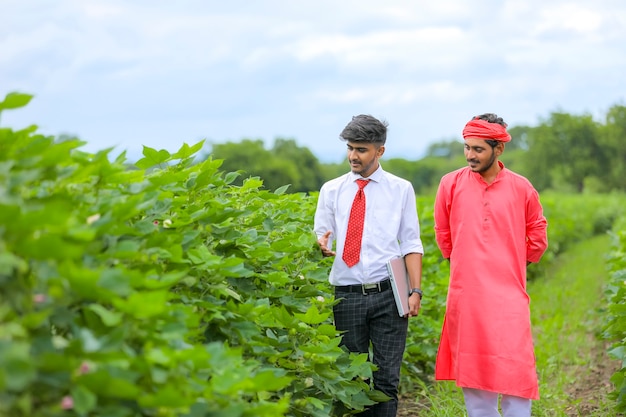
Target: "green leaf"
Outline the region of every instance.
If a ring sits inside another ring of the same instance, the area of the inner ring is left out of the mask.
[[[234,182],[240,175],[240,173],[236,172],[230,172],[226,174],[225,179],[226,184],[230,184]]]
[[[255,384],[256,388],[263,391],[277,391],[282,389],[288,386],[292,382],[293,378],[286,376],[277,376],[275,370],[265,370],[260,372],[253,376],[251,382]]]
[[[26,271],[28,267],[28,263],[26,261],[10,252],[2,252],[0,255],[0,275],[11,275],[15,272],[16,273],[22,273]]]
[[[132,288],[130,284],[130,280],[128,276],[122,271],[118,269],[107,269],[102,272],[97,282],[97,285],[102,288],[104,288],[120,296],[126,296],[132,292]]]
[[[173,286],[179,282],[187,276],[187,271],[175,271],[177,272],[168,273],[152,279],[150,278],[146,278],[143,283],[144,287],[148,289],[162,289],[169,288]]]
[[[623,361],[626,361],[626,345],[621,345],[623,346],[618,346],[608,351],[608,354],[616,359]]]
[[[253,275],[253,271],[246,268],[242,259],[231,257],[223,260],[219,270],[224,276],[231,277],[247,277]]]
[[[84,246],[69,241],[58,235],[49,233],[51,234],[43,234],[31,239],[20,242],[18,248],[25,255],[35,259],[74,259],[80,257],[84,252]]]
[[[148,291],[146,292],[137,292],[130,295],[127,300],[113,300],[114,305],[120,310],[138,319],[148,319],[154,317],[163,313],[169,309],[167,301],[169,297],[169,291]]]
[[[321,325],[317,327],[317,333],[320,335],[324,335],[330,337],[336,337],[338,334],[338,332],[334,325],[326,324],[321,324]]]
[[[204,265],[204,267],[213,267],[221,264],[222,256],[216,255],[211,253],[205,245],[200,245],[188,251],[187,255],[192,262],[197,265]]]
[[[102,369],[82,375],[78,378],[77,382],[84,386],[92,392],[99,396],[124,399],[135,399],[140,394],[140,390],[133,379],[125,379],[112,376],[111,371]]]
[[[202,147],[204,143],[204,139],[191,147],[185,142],[178,151],[171,156],[172,159],[184,159],[189,157],[198,152]]]
[[[102,346],[102,340],[97,337],[90,329],[86,328],[82,328],[79,332],[78,338],[82,343],[82,349],[86,352],[96,352],[100,350]]]
[[[26,106],[31,100],[33,96],[28,94],[20,93],[13,92],[6,95],[4,100],[0,104],[0,112],[4,110],[18,108]]]
[[[4,374],[5,378],[4,385],[9,389],[19,391],[23,389],[36,378],[36,370],[33,362],[29,355],[30,349],[30,345],[24,342],[8,341],[0,341],[0,374]]]
[[[285,193],[290,186],[292,184],[288,184],[283,186],[282,186],[275,190],[274,194],[279,195],[281,195]]]
[[[274,286],[282,286],[291,282],[292,282],[293,278],[283,271],[272,271],[265,274],[260,275],[259,278]]]
[[[257,189],[261,188],[263,185],[263,181],[257,177],[252,177],[245,180],[242,186],[242,190]]]
[[[293,315],[299,319],[303,322],[309,324],[318,324],[322,323],[327,320],[330,316],[331,312],[320,313],[316,306],[311,306],[305,314],[301,314],[297,313]]]
[[[175,408],[188,406],[194,403],[194,399],[186,398],[181,392],[180,387],[169,384],[153,394],[148,394],[140,397],[138,401],[141,406],[150,408],[155,407],[168,407]]]
[[[151,148],[144,145],[143,148],[143,153],[144,157],[136,162],[134,165],[141,169],[146,169],[166,162],[170,160],[170,153],[166,150],[158,150]]]
[[[81,385],[79,385],[72,388],[70,392],[73,400],[74,409],[77,413],[85,415],[91,411],[96,408],[97,402],[97,397],[88,389]]]
[[[105,325],[108,327],[114,327],[120,324],[123,318],[122,314],[107,309],[101,305],[97,304],[92,304],[87,308],[97,314]]]
[[[149,351],[144,353],[145,358],[151,363],[165,366],[169,366],[172,362],[171,354],[167,354],[163,349],[154,348]]]

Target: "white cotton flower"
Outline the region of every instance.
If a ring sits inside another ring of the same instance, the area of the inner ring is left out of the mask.
[[[164,228],[168,228],[171,227],[172,223],[171,219],[165,219],[163,222],[163,226]]]
[[[92,224],[98,220],[99,220],[101,216],[99,215],[101,214],[97,213],[96,214],[89,216],[86,220],[87,224],[91,225]]]
[[[317,296],[316,299],[320,302],[324,302],[325,300],[323,296]]]

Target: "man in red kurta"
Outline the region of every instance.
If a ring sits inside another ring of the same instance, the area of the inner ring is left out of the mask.
[[[547,224],[537,192],[527,179],[507,169],[498,159],[504,150],[504,143],[511,139],[503,119],[493,113],[474,117],[464,128],[465,154],[468,166],[445,175],[441,180],[437,193],[434,212],[436,239],[443,257],[450,261],[450,281],[444,323],[436,363],[436,380],[454,380],[463,390],[468,416],[498,417],[498,396],[502,395],[501,405],[504,416],[530,416],[531,400],[539,398],[538,385],[530,320],[529,297],[526,291],[526,265],[531,262],[538,262],[547,248]]]

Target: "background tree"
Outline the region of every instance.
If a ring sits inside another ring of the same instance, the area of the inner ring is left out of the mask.
[[[512,138],[511,141],[506,144],[507,151],[520,149],[523,150],[528,150],[528,135],[532,127],[523,125],[521,126],[512,126],[507,129]]]
[[[607,162],[607,158],[598,140],[599,134],[598,124],[587,114],[580,116],[571,115],[566,113],[552,113],[549,119],[542,122],[539,126],[528,131],[529,150],[526,154],[525,163],[528,170],[527,174],[532,183],[540,190],[548,188],[560,188],[568,185],[578,192],[583,192],[586,177],[600,177],[602,168]]]
[[[299,147],[294,139],[277,138],[274,144],[272,153],[277,157],[295,167],[298,173],[298,181],[293,184],[293,191],[307,191],[319,189],[324,181],[324,177],[322,173],[322,167],[320,163],[313,153],[307,147]]]
[[[626,191],[626,106],[620,105],[615,105],[609,109],[606,118],[606,124],[600,128],[600,133],[598,139],[599,143],[607,157],[607,165],[601,168],[603,169],[601,177],[603,182],[609,190],[614,190]]]
[[[258,170],[261,166],[265,165],[267,160],[273,156],[264,148],[264,144],[262,140],[243,139],[241,142],[228,142],[220,144],[213,144],[211,154],[214,159],[224,159],[222,167],[226,172],[235,172],[239,171],[243,173],[251,173]],[[239,183],[243,182],[240,178]]]
[[[463,156],[463,144],[462,139],[456,139],[452,138],[452,139],[435,142],[429,145],[427,149],[425,157],[431,157],[444,158],[451,159],[455,157]]]
[[[623,144],[626,137],[626,106],[616,105],[610,108],[602,122],[595,122],[590,114],[574,115],[562,112],[555,112],[535,126],[508,126],[512,140],[506,144],[506,150],[501,159],[508,168],[527,177],[539,191],[550,189],[568,192],[605,192],[626,189],[626,148]],[[224,160],[223,170],[240,172],[241,176],[236,184],[241,184],[244,178],[257,175],[263,180],[265,188],[276,189],[287,184],[292,184],[287,192],[316,192],[325,181],[350,171],[345,157],[338,163],[321,163],[308,148],[298,146],[294,139],[277,138],[272,149],[266,150],[262,140],[245,139],[238,143],[213,144],[212,157]],[[463,142],[460,137],[442,140],[429,145],[423,158],[411,161],[400,158],[383,158],[382,163],[385,170],[409,180],[418,194],[433,193],[441,177],[448,172],[466,166],[463,151]]]
[[[266,189],[274,190],[284,185],[290,184],[289,192],[303,192],[318,189],[323,181],[322,170],[318,160],[307,147],[298,147],[294,139],[277,138],[273,149],[267,151],[262,140],[255,140],[245,139],[238,143],[230,142],[222,144],[213,144],[211,154],[214,159],[224,159],[222,170],[229,172],[239,172],[242,176],[234,183],[240,185],[244,179],[253,176],[257,176],[262,179]]]

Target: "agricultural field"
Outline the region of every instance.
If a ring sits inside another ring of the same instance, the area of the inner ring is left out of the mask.
[[[340,339],[332,323],[333,294],[326,279],[330,263],[319,254],[311,228],[317,193],[286,193],[287,185],[274,191],[264,190],[262,179],[251,177],[234,186],[238,173],[221,171],[219,160],[195,158],[202,144],[185,145],[175,153],[144,147],[143,158],[130,164],[123,153],[114,157],[108,149],[95,153],[82,152],[80,140],[45,137],[33,126],[22,130],[0,128],[0,349],[0,417],[87,416],[130,417],[141,416],[314,416],[347,415],[383,398],[366,383],[373,370],[365,355],[349,354],[339,346]],[[538,360],[547,401],[536,404],[545,415],[560,415],[549,408],[552,403],[565,410],[583,410],[591,396],[577,390],[599,383],[609,399],[598,408],[616,410],[626,408],[624,372],[624,305],[625,295],[624,234],[626,196],[619,194],[576,195],[542,194],[549,225],[550,248],[543,263],[529,267],[530,292],[536,303]],[[431,381],[445,303],[448,270],[435,248],[431,196],[417,199],[426,253],[424,259],[424,301],[420,317],[411,320],[401,384],[403,400],[428,404],[424,416],[439,415],[432,412],[458,406],[454,387],[438,386]],[[548,310],[556,304],[568,305],[571,288],[577,297],[593,294],[593,301],[575,314]],[[572,364],[566,345],[586,359]],[[601,368],[607,354],[618,365]],[[590,376],[581,372],[586,368],[597,370]],[[583,286],[585,276],[594,286]]]

